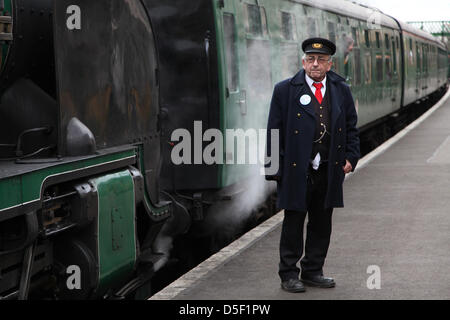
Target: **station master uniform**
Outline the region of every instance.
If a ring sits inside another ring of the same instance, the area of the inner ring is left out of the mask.
[[[281,279],[282,288],[291,292],[304,292],[304,284],[319,287],[335,287],[334,279],[323,276],[323,267],[329,246],[331,233],[331,219],[333,208],[343,207],[343,194],[342,185],[345,177],[344,166],[351,165],[350,170],[354,171],[360,157],[359,136],[357,126],[357,115],[350,90],[344,79],[330,69],[320,81],[315,81],[306,73],[305,67],[292,78],[282,81],[275,86],[271,103],[268,122],[267,155],[271,156],[271,130],[279,129],[279,168],[276,174],[266,174],[266,180],[277,180],[277,208],[285,210],[280,242],[280,254],[279,275]],[[336,46],[330,40],[319,38],[312,38],[304,41],[302,47],[306,55],[314,55],[317,59],[314,65],[319,68],[317,55],[330,57],[336,53]],[[305,255],[301,261],[301,282],[299,278],[300,270],[296,265],[303,253],[303,227],[306,214],[308,215]]]

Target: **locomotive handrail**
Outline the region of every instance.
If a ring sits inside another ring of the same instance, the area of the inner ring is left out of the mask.
[[[42,132],[48,135],[49,134],[51,134],[53,130],[53,127],[49,126],[46,127],[34,128],[23,131],[19,136],[18,141],[16,147],[16,155],[17,157],[21,157],[23,156],[23,152],[21,148],[22,144],[23,137],[29,133]]]
[[[210,54],[211,36],[211,32],[208,30],[206,33],[204,40],[204,47],[206,60],[207,82],[207,96],[208,110],[211,110],[212,106],[212,101],[211,103],[212,97],[211,78],[211,58]],[[209,117],[208,115],[208,120],[210,120]]]

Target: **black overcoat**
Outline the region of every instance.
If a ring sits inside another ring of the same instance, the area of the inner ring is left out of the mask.
[[[306,198],[307,176],[316,126],[314,104],[303,105],[299,99],[304,95],[308,95],[315,99],[311,94],[305,79],[305,73],[303,69],[292,78],[282,81],[275,86],[272,98],[268,122],[267,155],[271,156],[271,143],[270,134],[272,129],[279,129],[279,168],[276,174],[269,174],[266,168],[266,179],[278,181],[277,207],[281,209],[301,211],[307,211]],[[327,91],[330,96],[330,109],[331,137],[329,154],[328,179],[328,188],[324,207],[328,208],[343,207],[343,183],[345,175],[343,168],[347,158],[350,162],[354,170],[360,157],[360,148],[359,133],[357,127],[357,115],[350,89],[343,78],[331,70],[327,75]],[[265,168],[270,167],[271,163],[267,163]]]

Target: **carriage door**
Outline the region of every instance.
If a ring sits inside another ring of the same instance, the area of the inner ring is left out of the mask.
[[[390,38],[391,48],[392,78],[391,76],[392,82],[392,92],[391,97],[392,105],[394,110],[399,108],[401,103],[401,95],[400,90],[401,86],[400,84],[401,80],[399,75],[398,66],[398,52],[399,52],[395,36],[397,36],[398,40],[398,35],[394,31]]]
[[[220,99],[221,101],[221,126],[224,136],[227,129],[245,128],[245,122],[248,117],[247,100],[247,92],[243,88],[241,81],[242,66],[239,42],[239,16],[235,9],[235,1],[231,0],[222,1],[218,0],[216,7],[217,41],[219,56]],[[243,166],[238,166],[232,165],[236,160],[237,149],[235,145],[234,152],[226,149],[227,140],[226,135],[224,138],[224,158],[225,164],[222,171],[220,180],[223,187],[234,183],[239,180],[243,172],[240,172]],[[231,164],[227,165],[230,160]]]
[[[224,92],[221,93],[224,97],[223,111],[225,128],[235,127],[237,123],[234,123],[236,115],[235,109],[238,108],[241,116],[247,115],[247,102],[246,91],[240,88],[238,44],[237,23],[237,19],[234,8],[234,1],[223,1],[218,7],[218,12],[217,16],[219,28],[218,38],[221,45],[222,58],[220,63],[222,64],[220,76],[224,84]]]
[[[415,88],[416,95],[416,99],[419,99],[421,95],[421,77],[422,75],[421,70],[422,66],[421,61],[421,52],[419,43],[416,40],[415,45],[416,53],[415,51],[416,61],[416,90]]]

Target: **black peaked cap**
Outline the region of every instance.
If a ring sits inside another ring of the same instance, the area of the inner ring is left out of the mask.
[[[327,39],[321,38],[310,38],[306,40],[302,43],[302,48],[305,53],[320,53],[330,55],[334,55],[336,52],[336,46],[334,43]]]

